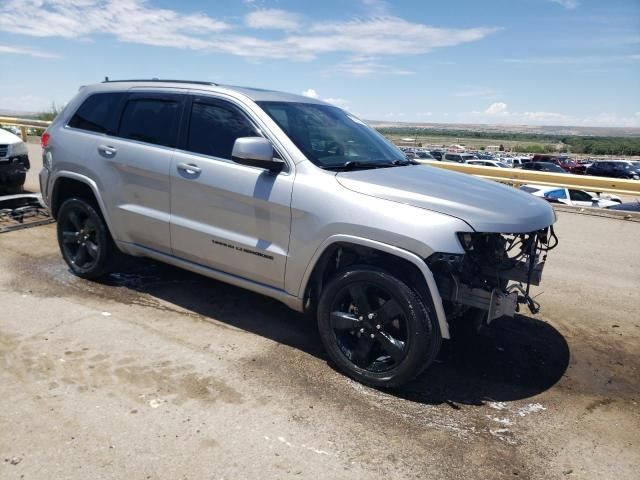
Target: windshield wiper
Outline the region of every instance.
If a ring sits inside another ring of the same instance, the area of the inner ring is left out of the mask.
[[[387,168],[397,166],[393,163],[369,162],[352,161],[348,161],[341,165],[333,165],[323,166],[322,168],[329,170],[349,171],[357,169],[364,169]]]

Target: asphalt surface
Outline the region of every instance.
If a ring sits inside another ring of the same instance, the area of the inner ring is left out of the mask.
[[[559,212],[560,247],[550,253],[541,288],[535,289],[544,311],[497,322],[479,338],[448,342],[436,363],[414,382],[395,392],[371,389],[347,379],[327,364],[314,323],[270,299],[154,262],[135,260],[100,284],[71,276],[57,250],[54,225],[0,234],[0,479],[75,479],[98,478],[165,479],[324,478],[541,479],[636,479],[640,458],[640,321],[637,306],[640,277],[640,223]]]

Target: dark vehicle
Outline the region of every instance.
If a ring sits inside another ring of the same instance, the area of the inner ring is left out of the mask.
[[[627,211],[636,212],[640,212],[640,201],[635,201],[637,202],[620,203],[620,204],[608,207],[606,208],[610,210]]]
[[[483,160],[496,160],[496,158],[492,155],[484,153],[477,153],[476,156],[478,159]]]
[[[586,174],[590,175],[608,177],[640,180],[640,166],[638,162],[622,161],[596,161],[586,170]]]
[[[417,159],[426,160],[436,160],[434,157],[434,156],[427,152],[423,151],[419,151],[415,153],[415,155]]]
[[[474,155],[461,153],[446,153],[442,159],[442,160],[451,162],[464,163],[470,160],[474,160],[478,159]]]
[[[443,156],[443,152],[436,150],[432,150],[429,152],[436,160],[441,161]]]
[[[584,174],[586,169],[586,165],[581,164],[575,161],[568,157],[564,156],[551,155],[539,154],[535,154],[531,160],[533,162],[539,162],[552,163],[560,167],[567,172],[575,174]]]
[[[528,162],[523,164],[522,169],[525,170],[544,171],[554,173],[568,173],[564,169],[557,165],[553,163],[547,162],[539,162],[534,161]]]

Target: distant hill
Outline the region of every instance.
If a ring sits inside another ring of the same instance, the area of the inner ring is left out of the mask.
[[[0,116],[11,117],[30,118],[32,119],[36,117],[39,113],[40,112],[32,112],[12,110],[0,109]]]
[[[395,122],[368,120],[367,123],[376,128],[415,128],[424,129],[426,134],[430,130],[469,131],[491,133],[515,133],[545,135],[564,136],[586,136],[609,137],[640,137],[640,128],[636,127],[599,127],[565,126],[521,125],[512,125],[468,124],[434,123]]]

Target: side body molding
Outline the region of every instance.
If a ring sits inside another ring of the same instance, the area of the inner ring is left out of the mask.
[[[316,264],[325,250],[334,243],[350,243],[364,246],[379,250],[404,259],[410,262],[418,268],[424,277],[429,289],[435,312],[440,328],[442,338],[449,339],[450,337],[449,329],[440,294],[436,283],[432,273],[424,261],[420,257],[413,253],[395,246],[364,238],[348,235],[337,234],[329,237],[321,244],[314,254],[305,271],[297,296],[298,298],[302,298]]]

